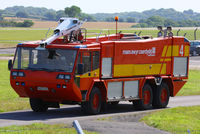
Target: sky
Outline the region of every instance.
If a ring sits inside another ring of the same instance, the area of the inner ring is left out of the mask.
[[[69,6],[75,5],[81,8],[82,12],[87,13],[114,13],[125,12],[136,11],[141,12],[145,10],[155,9],[166,8],[173,8],[178,11],[182,11],[186,10],[191,9],[196,12],[200,12],[200,0],[136,0],[86,0],[0,0],[0,9],[6,9],[4,8],[18,5],[16,6],[22,6],[45,7],[49,9],[62,10],[66,7],[71,7]]]

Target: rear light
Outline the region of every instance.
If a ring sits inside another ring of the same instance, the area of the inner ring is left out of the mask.
[[[59,74],[57,77],[57,79],[64,79],[68,80],[72,78],[71,77],[70,75]]]
[[[24,72],[18,72],[14,71],[10,74],[13,76],[25,77],[23,76],[25,76]]]

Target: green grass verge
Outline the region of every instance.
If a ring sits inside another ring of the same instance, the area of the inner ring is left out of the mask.
[[[7,29],[0,29],[1,33],[0,31],[0,48],[11,47],[15,47],[18,43],[26,41],[40,40],[45,38],[46,32],[47,34],[48,29],[30,29],[32,28],[28,29],[22,29],[11,28]],[[50,36],[50,33],[51,35],[53,31],[51,29],[51,32],[49,32],[48,36]]]
[[[15,92],[11,87],[10,84],[9,73],[10,73],[7,68],[7,61],[5,60],[0,60],[0,112],[5,112],[10,111],[21,110],[30,108],[28,101],[28,99],[23,98],[19,98],[17,94]]]
[[[0,57],[13,57],[15,55],[13,54],[0,54]]]
[[[189,73],[189,78],[187,82],[184,86],[179,92],[177,95],[179,96],[183,96],[196,95],[200,95],[200,70],[190,70]]]
[[[63,124],[59,124],[51,125],[40,123],[36,123],[34,124],[22,126],[14,126],[4,127],[0,128],[0,133],[3,134],[77,134],[76,130],[73,128],[68,128],[70,127]],[[99,133],[95,132],[84,131],[85,134],[97,134]]]
[[[194,106],[192,107],[181,107],[169,109],[161,110],[162,111],[155,112],[142,118],[141,121],[144,121],[147,125],[163,130],[168,131],[175,134],[188,134],[187,130],[190,130],[192,134],[200,134],[200,106]]]
[[[26,41],[39,40],[44,39],[48,29],[43,29],[25,28],[0,28],[0,48],[3,47],[14,47],[21,41]],[[122,30],[123,33],[138,33],[141,31],[142,31],[141,36],[148,35],[150,35],[154,37],[157,37],[158,30],[147,29],[145,28],[143,29],[136,29],[126,30]],[[179,33],[180,36],[183,36],[186,32],[186,38],[188,38],[190,40],[194,40],[194,30],[181,30]],[[98,36],[101,31],[102,30],[88,30],[88,33],[98,33]],[[108,30],[104,30],[102,34],[100,35],[105,35],[104,33],[108,34]],[[116,33],[115,32],[115,30],[110,30],[110,34]],[[48,35],[49,36],[52,34],[53,30],[51,30]],[[174,35],[176,35],[177,30],[173,30]],[[197,32],[197,35],[199,35],[200,33],[199,29]],[[96,34],[92,34],[94,35],[87,35],[90,36],[96,36]],[[196,37],[200,40],[199,36]]]

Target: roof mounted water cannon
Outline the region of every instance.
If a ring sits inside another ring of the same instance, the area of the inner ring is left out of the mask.
[[[60,37],[69,35],[73,33],[73,32],[77,32],[80,29],[81,25],[85,22],[83,22],[76,18],[60,18],[60,20],[59,20],[57,28],[55,29],[53,35],[40,43],[40,46],[35,49],[42,50],[44,50],[46,46],[46,45],[50,45],[52,42]]]

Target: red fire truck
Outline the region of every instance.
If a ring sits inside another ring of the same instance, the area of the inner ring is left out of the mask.
[[[90,114],[98,114],[107,103],[116,104],[120,101],[130,101],[136,109],[164,108],[168,105],[169,97],[174,97],[186,82],[188,78],[189,50],[189,41],[183,37],[176,37],[171,34],[166,34],[163,36],[156,38],[139,37],[134,34],[128,34],[118,33],[110,35],[87,38],[81,34],[83,30],[80,29],[69,32],[71,34],[65,34],[63,38],[47,39],[47,41],[37,41],[21,43],[17,45],[14,61],[9,61],[10,77],[10,82],[12,87],[20,97],[26,97],[30,98],[30,103],[31,107],[34,112],[41,112],[46,111],[50,107],[59,108],[59,104],[80,104],[83,111]],[[57,28],[54,32],[57,36],[62,30]],[[73,24],[80,23],[72,19]],[[62,24],[62,20],[59,22]]]

